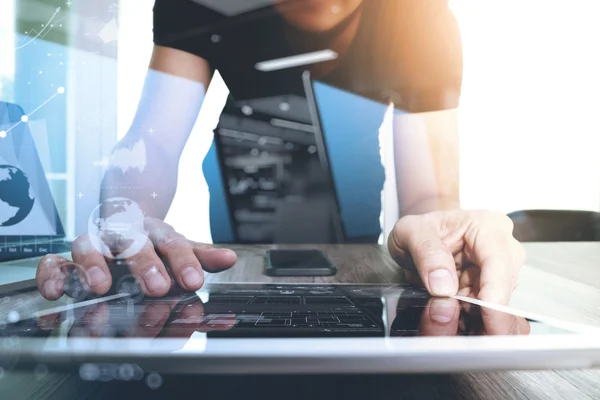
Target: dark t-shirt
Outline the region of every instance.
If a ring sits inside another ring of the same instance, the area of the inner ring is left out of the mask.
[[[321,80],[334,86],[386,103],[393,102],[396,108],[411,112],[431,111],[456,108],[459,100],[462,77],[462,52],[458,28],[446,0],[368,0],[363,3],[360,26],[350,48],[337,68]],[[301,72],[301,67],[265,73],[256,71],[255,64],[262,61],[286,57],[294,54],[283,33],[286,22],[272,6],[235,16],[227,16],[191,0],[156,0],[154,11],[154,42],[158,45],[179,49],[199,56],[207,60],[213,70],[217,68],[236,99],[257,98],[279,93],[303,94],[302,81],[288,78]]]
[[[458,28],[446,0],[365,0],[362,5],[358,30],[347,52],[343,54],[337,67],[319,80],[327,85],[380,103],[381,107],[361,102],[323,86],[320,96],[331,100],[329,104],[322,104],[326,139],[338,197],[347,237],[378,237],[380,231],[381,193],[385,177],[380,157],[379,128],[387,104],[393,102],[396,109],[408,112],[421,112],[457,108],[459,100],[462,76],[462,54]],[[256,63],[297,55],[287,39],[289,34],[316,40],[324,46],[344,25],[322,34],[307,33],[292,29],[272,5],[236,15],[226,15],[208,6],[213,1],[201,0],[156,0],[154,10],[154,41],[156,45],[175,48],[207,59],[213,71],[218,70],[231,93],[223,114],[241,114],[236,108],[246,100],[272,98],[276,96],[305,96],[301,75],[305,67],[297,67],[267,72],[256,70]],[[211,230],[215,241],[223,242],[234,240],[222,221],[232,218],[221,206],[226,203],[225,189],[219,176],[215,151],[212,147],[204,164],[204,171],[211,195]]]

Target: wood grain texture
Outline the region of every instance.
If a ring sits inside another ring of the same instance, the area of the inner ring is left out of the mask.
[[[122,399],[142,396],[146,399],[186,397],[191,396],[214,399],[253,398],[268,399],[343,398],[362,399],[506,399],[600,399],[600,370],[596,370],[518,371],[472,374],[403,376],[399,375],[371,376],[289,376],[267,377],[245,376],[231,377],[165,376],[160,390],[150,390],[144,382],[83,382],[76,374],[52,373],[40,379],[27,372],[6,374],[0,381],[0,398],[23,399]],[[400,268],[395,265],[384,247],[374,245],[274,246],[233,246],[238,255],[238,262],[232,270],[217,274],[207,274],[207,282],[352,282],[383,283],[402,282],[403,276]],[[528,258],[520,276],[520,284],[510,301],[513,307],[575,322],[600,325],[600,243],[526,243]],[[265,251],[277,248],[321,248],[339,269],[335,277],[310,278],[272,278],[263,274]]]
[[[402,270],[395,264],[383,246],[367,244],[369,245],[272,245],[250,246],[235,246],[229,247],[238,253],[238,261],[232,269],[216,274],[207,274],[206,282],[286,282],[351,283],[355,282],[368,283],[386,283],[401,282],[403,278]],[[264,275],[264,263],[266,252],[270,249],[300,249],[298,248],[322,250],[325,254],[337,268],[338,272],[335,276],[325,277],[271,277]]]

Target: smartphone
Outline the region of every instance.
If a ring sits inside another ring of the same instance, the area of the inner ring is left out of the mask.
[[[321,251],[315,250],[270,250],[266,252],[265,274],[269,276],[331,276],[336,274],[337,270],[331,262]]]

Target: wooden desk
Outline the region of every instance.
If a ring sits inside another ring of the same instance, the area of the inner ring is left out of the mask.
[[[281,376],[277,377],[227,376],[198,377],[166,376],[160,389],[153,391],[141,382],[84,382],[76,374],[52,373],[37,379],[33,373],[8,373],[0,381],[0,398],[25,399],[112,399],[145,396],[149,398],[187,396],[209,399],[259,398],[264,399],[339,398],[384,399],[424,398],[431,399],[502,399],[521,398],[544,399],[600,399],[600,370],[571,370],[567,371],[538,371],[445,375],[389,376]],[[571,321],[600,326],[600,243],[528,243],[526,247],[528,255],[527,265],[522,270],[520,284],[511,301],[511,306]],[[274,246],[234,246],[240,260],[234,269],[223,273],[207,275],[208,282],[261,282],[284,281],[307,282],[399,282],[403,276],[383,247],[369,245],[308,246],[322,248],[337,266],[339,271],[336,277],[308,278],[271,278],[262,274],[264,251]]]

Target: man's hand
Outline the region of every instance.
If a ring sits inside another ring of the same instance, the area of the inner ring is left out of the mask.
[[[236,323],[235,315],[229,315],[205,313],[204,304],[198,299],[192,302],[181,303],[177,300],[164,298],[143,304],[129,306],[122,302],[119,307],[111,307],[105,302],[90,305],[73,310],[76,317],[69,331],[69,335],[75,337],[120,337],[143,338],[155,338],[160,335],[164,338],[189,338],[195,332],[225,331],[233,328]],[[51,330],[56,328],[68,318],[67,312],[52,313],[37,318],[38,326],[44,330]]]
[[[130,274],[134,277],[144,294],[154,297],[159,297],[167,294],[175,282],[184,290],[193,291],[200,289],[204,282],[203,270],[210,272],[217,272],[232,267],[236,261],[236,253],[227,249],[217,249],[210,245],[198,243],[188,240],[163,221],[148,217],[144,222],[148,235],[140,252],[126,259],[120,259],[115,263],[121,243],[106,243],[113,250],[116,258],[112,260],[102,253],[87,235],[83,235],[76,239],[72,246],[73,262],[57,255],[48,255],[42,258],[38,266],[36,277],[38,287],[43,297],[50,300],[56,300],[64,294],[68,281],[75,273],[86,290],[97,295],[103,295],[112,287],[114,268],[128,268]],[[113,270],[108,266],[113,264]]]
[[[487,211],[467,211],[457,210],[435,212],[419,215],[412,215],[401,218],[388,238],[388,248],[395,261],[406,270],[410,283],[423,285],[430,294],[436,296],[450,296],[458,294],[477,298],[493,303],[506,305],[517,284],[518,273],[525,260],[525,249],[512,235],[513,227],[512,221],[505,215]]]
[[[419,326],[420,333],[424,336],[445,336],[468,335],[529,335],[531,327],[528,321],[524,318],[484,307],[476,306],[466,302],[460,302],[455,299],[449,299],[431,298],[423,309]]]

